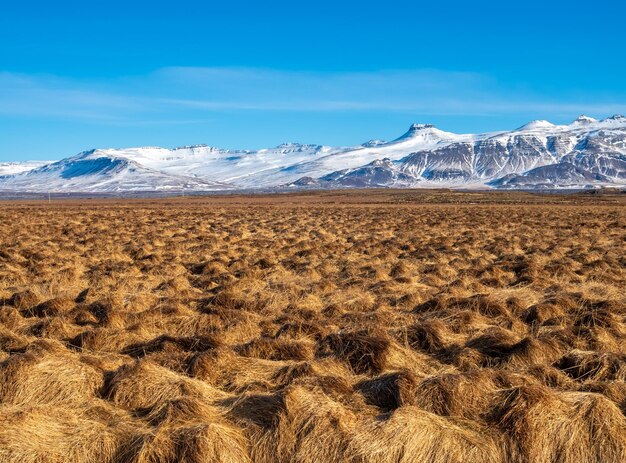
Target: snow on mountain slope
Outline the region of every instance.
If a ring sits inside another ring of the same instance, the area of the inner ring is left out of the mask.
[[[22,173],[50,163],[51,161],[22,161],[20,162],[0,162],[0,176],[12,175]]]
[[[334,150],[326,146],[293,144],[281,144],[274,148],[252,151],[224,150],[203,145],[183,147],[171,150],[162,148],[143,148],[99,150],[103,155],[127,159],[143,166],[169,174],[187,176],[226,183],[237,182],[242,183],[245,177],[274,169],[284,168],[294,163],[306,161],[317,156],[324,155]]]
[[[420,180],[400,171],[388,157],[382,160],[376,160],[364,166],[340,171],[323,176],[319,180],[319,186],[330,185],[340,185],[346,187],[362,187],[393,186],[397,187],[414,185]]]
[[[517,131],[531,131],[535,130],[537,131],[550,130],[554,130],[557,126],[545,120],[534,120],[517,129]]]
[[[533,121],[513,131],[478,134],[457,134],[443,131],[429,124],[413,124],[405,134],[390,142],[372,140],[359,146],[334,148],[325,146],[290,143],[256,151],[226,150],[200,145],[170,149],[154,147],[91,150],[47,165],[22,163],[0,164],[0,191],[120,192],[241,189],[299,187],[341,188],[350,187],[403,187],[578,188],[602,185],[626,186],[626,118],[617,115],[603,120],[582,116],[568,125],[556,125],[544,120]]]
[[[308,177],[317,178],[337,170],[352,169],[368,164],[379,159],[387,158],[393,161],[400,159],[408,154],[417,150],[427,150],[446,145],[455,141],[469,140],[474,135],[460,135],[442,131],[429,124],[413,124],[405,134],[395,140],[385,143],[369,143],[350,149],[339,149],[333,150],[327,155],[296,163],[285,167],[250,175],[241,181],[247,186],[259,185],[266,186],[285,184],[292,182],[304,176]]]
[[[579,188],[582,186],[596,184],[604,186],[612,183],[609,178],[601,174],[593,173],[580,168],[568,162],[557,163],[536,168],[522,174],[511,174],[488,183],[490,185],[499,188],[505,188],[509,189],[520,188],[545,189]]]
[[[91,150],[63,160],[45,165],[31,170],[8,176],[0,177],[0,190],[11,191],[36,192],[126,192],[195,189],[209,190],[228,189],[229,186],[218,182],[206,181],[178,175],[169,175],[141,165],[137,162],[121,157],[111,156],[98,150]]]

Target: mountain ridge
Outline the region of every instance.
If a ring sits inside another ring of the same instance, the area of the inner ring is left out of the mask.
[[[275,147],[256,150],[232,150],[203,145],[182,146],[172,149],[157,147],[90,149],[56,162],[0,163],[0,191],[23,192],[95,192],[204,191],[269,189],[380,187],[535,189],[596,188],[606,186],[626,187],[626,117],[616,115],[600,120],[582,115],[569,124],[556,125],[544,120],[532,121],[514,130],[471,134],[459,134],[443,131],[431,124],[412,124],[404,134],[389,142],[374,139],[354,147],[334,147],[312,144],[284,143]]]

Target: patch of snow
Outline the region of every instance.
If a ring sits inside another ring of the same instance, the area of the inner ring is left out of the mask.
[[[20,161],[16,162],[0,162],[0,176],[12,175],[17,174],[31,170],[53,162],[54,161]]]

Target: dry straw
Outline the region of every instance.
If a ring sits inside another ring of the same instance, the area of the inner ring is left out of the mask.
[[[340,194],[176,201],[96,202],[88,206],[70,202],[47,205],[13,203],[0,210],[0,463],[159,463],[164,462],[219,463],[330,462],[361,463],[605,463],[626,461],[626,208],[621,204],[593,204],[585,197],[500,196],[378,192],[368,196]],[[433,198],[458,204],[418,204]]]

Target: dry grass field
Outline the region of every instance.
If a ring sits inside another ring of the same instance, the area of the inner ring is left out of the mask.
[[[95,462],[259,462],[450,463],[459,462],[624,462],[626,453],[626,195],[558,195],[391,192],[350,192],[300,195],[211,197],[162,200],[76,200],[45,202],[5,202],[0,204],[0,463]]]

